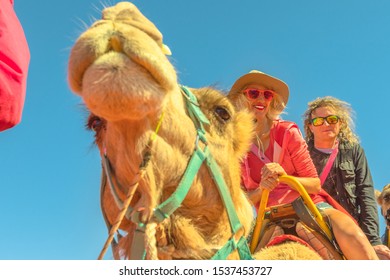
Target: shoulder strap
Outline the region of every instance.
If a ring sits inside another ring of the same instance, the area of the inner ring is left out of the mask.
[[[333,150],[327,161],[327,162],[324,168],[321,173],[320,177],[321,185],[323,185],[329,173],[335,159],[338,153],[338,142]]]
[[[264,153],[263,157],[260,157],[260,152],[257,146],[253,144],[251,146],[251,151],[255,156],[256,154],[256,157],[264,163],[268,163],[272,162]]]

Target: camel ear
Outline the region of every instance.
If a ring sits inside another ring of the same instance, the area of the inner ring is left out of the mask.
[[[379,190],[375,190],[375,196],[378,204],[381,205],[382,204],[381,193]]]
[[[383,202],[383,198],[385,195],[386,192],[387,194],[390,190],[390,184],[388,184],[384,186],[382,191],[376,190],[375,188],[375,196],[378,204],[382,206]]]

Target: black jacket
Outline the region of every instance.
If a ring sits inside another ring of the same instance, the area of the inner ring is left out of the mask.
[[[354,217],[372,245],[377,245],[382,244],[379,234],[379,223],[378,210],[374,192],[374,187],[372,178],[365,153],[362,147],[359,144],[339,143],[339,151],[327,178],[324,183],[323,188],[336,200]],[[315,149],[313,141],[308,142],[309,151],[318,172],[320,174],[329,155]]]

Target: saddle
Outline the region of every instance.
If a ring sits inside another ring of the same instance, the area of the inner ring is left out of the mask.
[[[301,197],[299,197],[292,203],[274,206],[267,208],[264,217],[260,233],[259,241],[256,248],[257,251],[263,248],[289,241],[299,242],[307,246],[317,252],[324,260],[340,260],[344,259],[343,255],[332,233],[331,239],[322,229],[314,218]],[[330,224],[326,216],[325,217],[321,211],[320,212],[330,229]]]

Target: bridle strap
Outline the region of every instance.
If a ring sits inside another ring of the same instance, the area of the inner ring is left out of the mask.
[[[207,145],[204,152],[199,149],[199,147],[196,148],[193,153],[186,170],[177,188],[173,194],[165,201],[155,208],[154,212],[154,216],[157,221],[161,222],[168,217],[180,206],[187,195],[193,181],[201,166],[204,161],[210,154]]]
[[[116,206],[117,204],[118,209],[122,209],[123,205],[123,201],[121,200],[113,183],[112,178],[112,174],[111,167],[110,163],[106,154],[105,153],[102,157],[102,165],[105,177],[106,180],[110,188],[111,193],[114,199]]]
[[[217,164],[211,154],[210,155],[207,160],[207,166],[213,179],[217,186],[228,216],[232,232],[232,236],[229,240],[211,259],[227,259],[225,258],[237,248],[241,259],[252,259],[251,255],[246,238],[243,235],[237,243],[235,240],[235,235],[242,227],[238,217],[232,200],[230,191],[227,187],[220,170]]]
[[[100,196],[100,200],[101,208],[104,220],[106,224],[109,233],[111,230],[113,225],[110,223],[104,208],[103,205],[103,194],[104,194],[107,183],[107,177],[108,177],[105,172],[102,172],[101,181]],[[118,244],[114,237],[111,242],[111,246],[113,254],[116,259],[119,259],[119,255],[116,254],[116,247]],[[118,234],[118,242],[120,237]]]
[[[185,99],[188,113],[196,127],[197,134],[194,151],[181,180],[175,192],[166,200],[158,206],[156,208],[154,212],[154,218],[160,222],[167,218],[181,205],[187,194],[198,171],[205,159],[209,157],[210,153],[208,149],[203,124],[209,124],[209,121],[200,109],[197,99],[187,87],[181,85],[181,91]],[[206,144],[204,151],[199,148],[199,140]]]
[[[197,128],[198,132],[199,130],[204,134],[205,134],[205,130],[204,129],[203,124],[205,124],[209,125],[210,123],[206,116],[205,116],[201,110],[199,105],[197,99],[187,87],[183,86],[181,86],[181,91],[183,95],[186,99],[187,110],[188,110],[189,115]]]

